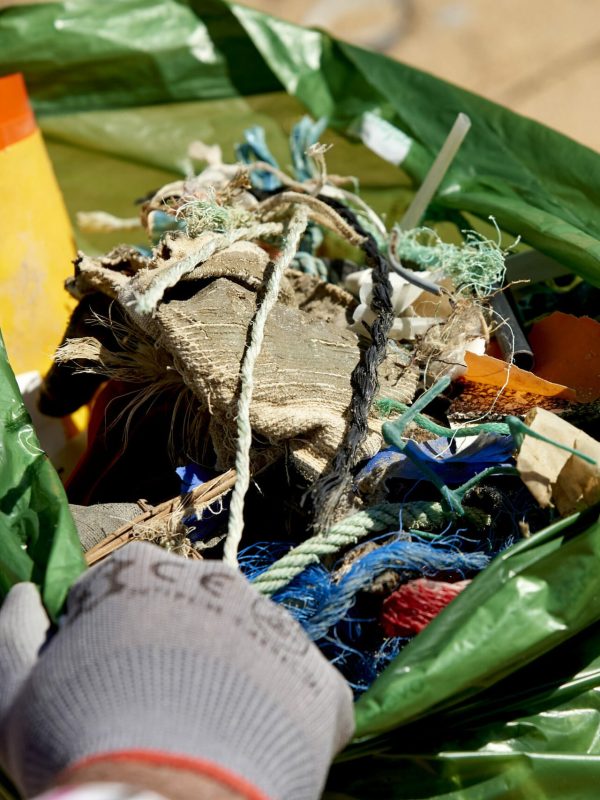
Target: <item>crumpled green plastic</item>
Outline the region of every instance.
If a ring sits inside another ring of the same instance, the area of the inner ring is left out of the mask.
[[[391,220],[400,217],[460,110],[471,116],[472,128],[427,215],[454,222],[458,211],[484,221],[492,213],[503,231],[522,236],[526,243],[553,257],[596,285],[600,285],[600,156],[554,131],[422,72],[336,40],[318,31],[303,29],[225,0],[73,0],[3,9],[0,13],[0,74],[22,70],[70,211],[101,209],[125,216],[133,215],[132,201],[190,169],[186,147],[195,139],[221,144],[228,160],[247,126],[262,124],[272,151],[283,167],[289,162],[287,136],[302,113],[328,117],[329,128],[323,139],[336,145],[327,155],[330,171],[359,176],[363,197]],[[597,509],[563,520],[505,552],[404,651],[357,704],[357,736],[332,768],[327,793],[330,800],[434,798],[449,800],[593,800],[600,782],[600,528]],[[50,577],[45,601],[55,609],[82,564],[58,558],[29,565],[12,534],[0,552],[3,588],[20,576]],[[104,252],[123,236],[77,234],[82,248]],[[67,526],[64,501],[52,476],[45,475],[39,485],[56,487],[54,516]],[[374,153],[384,154],[399,166],[393,167]]]
[[[4,597],[14,583],[22,581],[33,581],[40,587],[44,603],[50,615],[56,618],[62,606],[69,588],[85,567],[82,551],[60,479],[47,457],[40,447],[8,361],[7,353],[0,336],[0,598]]]

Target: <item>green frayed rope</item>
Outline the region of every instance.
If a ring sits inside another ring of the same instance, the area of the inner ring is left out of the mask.
[[[246,209],[228,206],[220,205],[215,201],[193,200],[186,203],[179,208],[176,217],[184,220],[187,235],[191,238],[195,238],[207,231],[222,233],[227,233],[237,228],[248,227],[255,221]]]
[[[341,521],[327,532],[312,537],[291,550],[254,579],[253,584],[261,593],[270,596],[286,586],[295,577],[311,565],[319,562],[323,556],[331,555],[347,547],[354,545],[369,534],[398,529],[401,513],[403,528],[412,530],[438,528],[451,519],[453,515],[437,501],[419,501],[411,503],[401,504],[383,503],[359,512]],[[479,526],[484,525],[489,521],[487,515],[476,509],[469,509],[466,513],[473,523]]]

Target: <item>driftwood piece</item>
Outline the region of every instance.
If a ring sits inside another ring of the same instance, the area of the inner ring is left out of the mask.
[[[134,518],[107,536],[84,555],[89,566],[105,558],[113,552],[136,538],[135,531],[137,526],[166,517],[176,512],[200,511],[231,490],[235,484],[236,476],[235,470],[231,469],[224,473],[194,489],[189,493],[172,498]]]

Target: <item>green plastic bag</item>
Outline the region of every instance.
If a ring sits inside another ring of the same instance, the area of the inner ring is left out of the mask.
[[[357,738],[341,759],[361,759],[356,765],[345,763],[333,769],[331,783],[353,788],[357,797],[416,798],[451,798],[457,800],[504,798],[590,798],[596,796],[600,767],[600,523],[597,509],[559,522],[503,553],[441,614],[409,644],[357,704]],[[371,753],[368,777],[358,764]]]
[[[134,199],[189,170],[187,147],[195,139],[221,144],[226,160],[249,125],[262,124],[275,157],[287,167],[289,131],[303,113],[329,120],[324,140],[336,144],[327,156],[330,171],[360,177],[362,195],[391,221],[401,215],[460,111],[468,113],[474,125],[426,216],[429,220],[484,222],[493,214],[501,229],[554,258],[595,285],[600,285],[600,156],[556,132],[426,74],[377,55],[222,0],[72,0],[0,11],[0,74],[23,70],[70,211],[99,209],[131,217]],[[357,703],[357,738],[333,767],[327,793],[329,800],[383,798],[444,798],[448,800],[595,799],[600,781],[600,528],[598,510],[564,520],[504,553],[408,647]],[[120,241],[122,234],[78,237],[84,250],[104,250]],[[75,573],[63,576],[65,590]]]
[[[0,336],[0,598],[4,597],[13,584],[22,581],[33,581],[40,586],[44,603],[51,616],[56,617],[62,606],[69,588],[85,567],[82,551],[60,479],[40,446],[21,398],[15,378],[9,365],[6,350]]]

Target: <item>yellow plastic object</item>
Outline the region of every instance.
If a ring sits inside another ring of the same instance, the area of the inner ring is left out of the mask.
[[[63,287],[64,280],[73,272],[72,261],[76,253],[69,218],[40,133],[35,124],[21,74],[0,79],[0,324],[13,370],[16,374],[33,370],[45,371],[62,336],[73,304]]]

